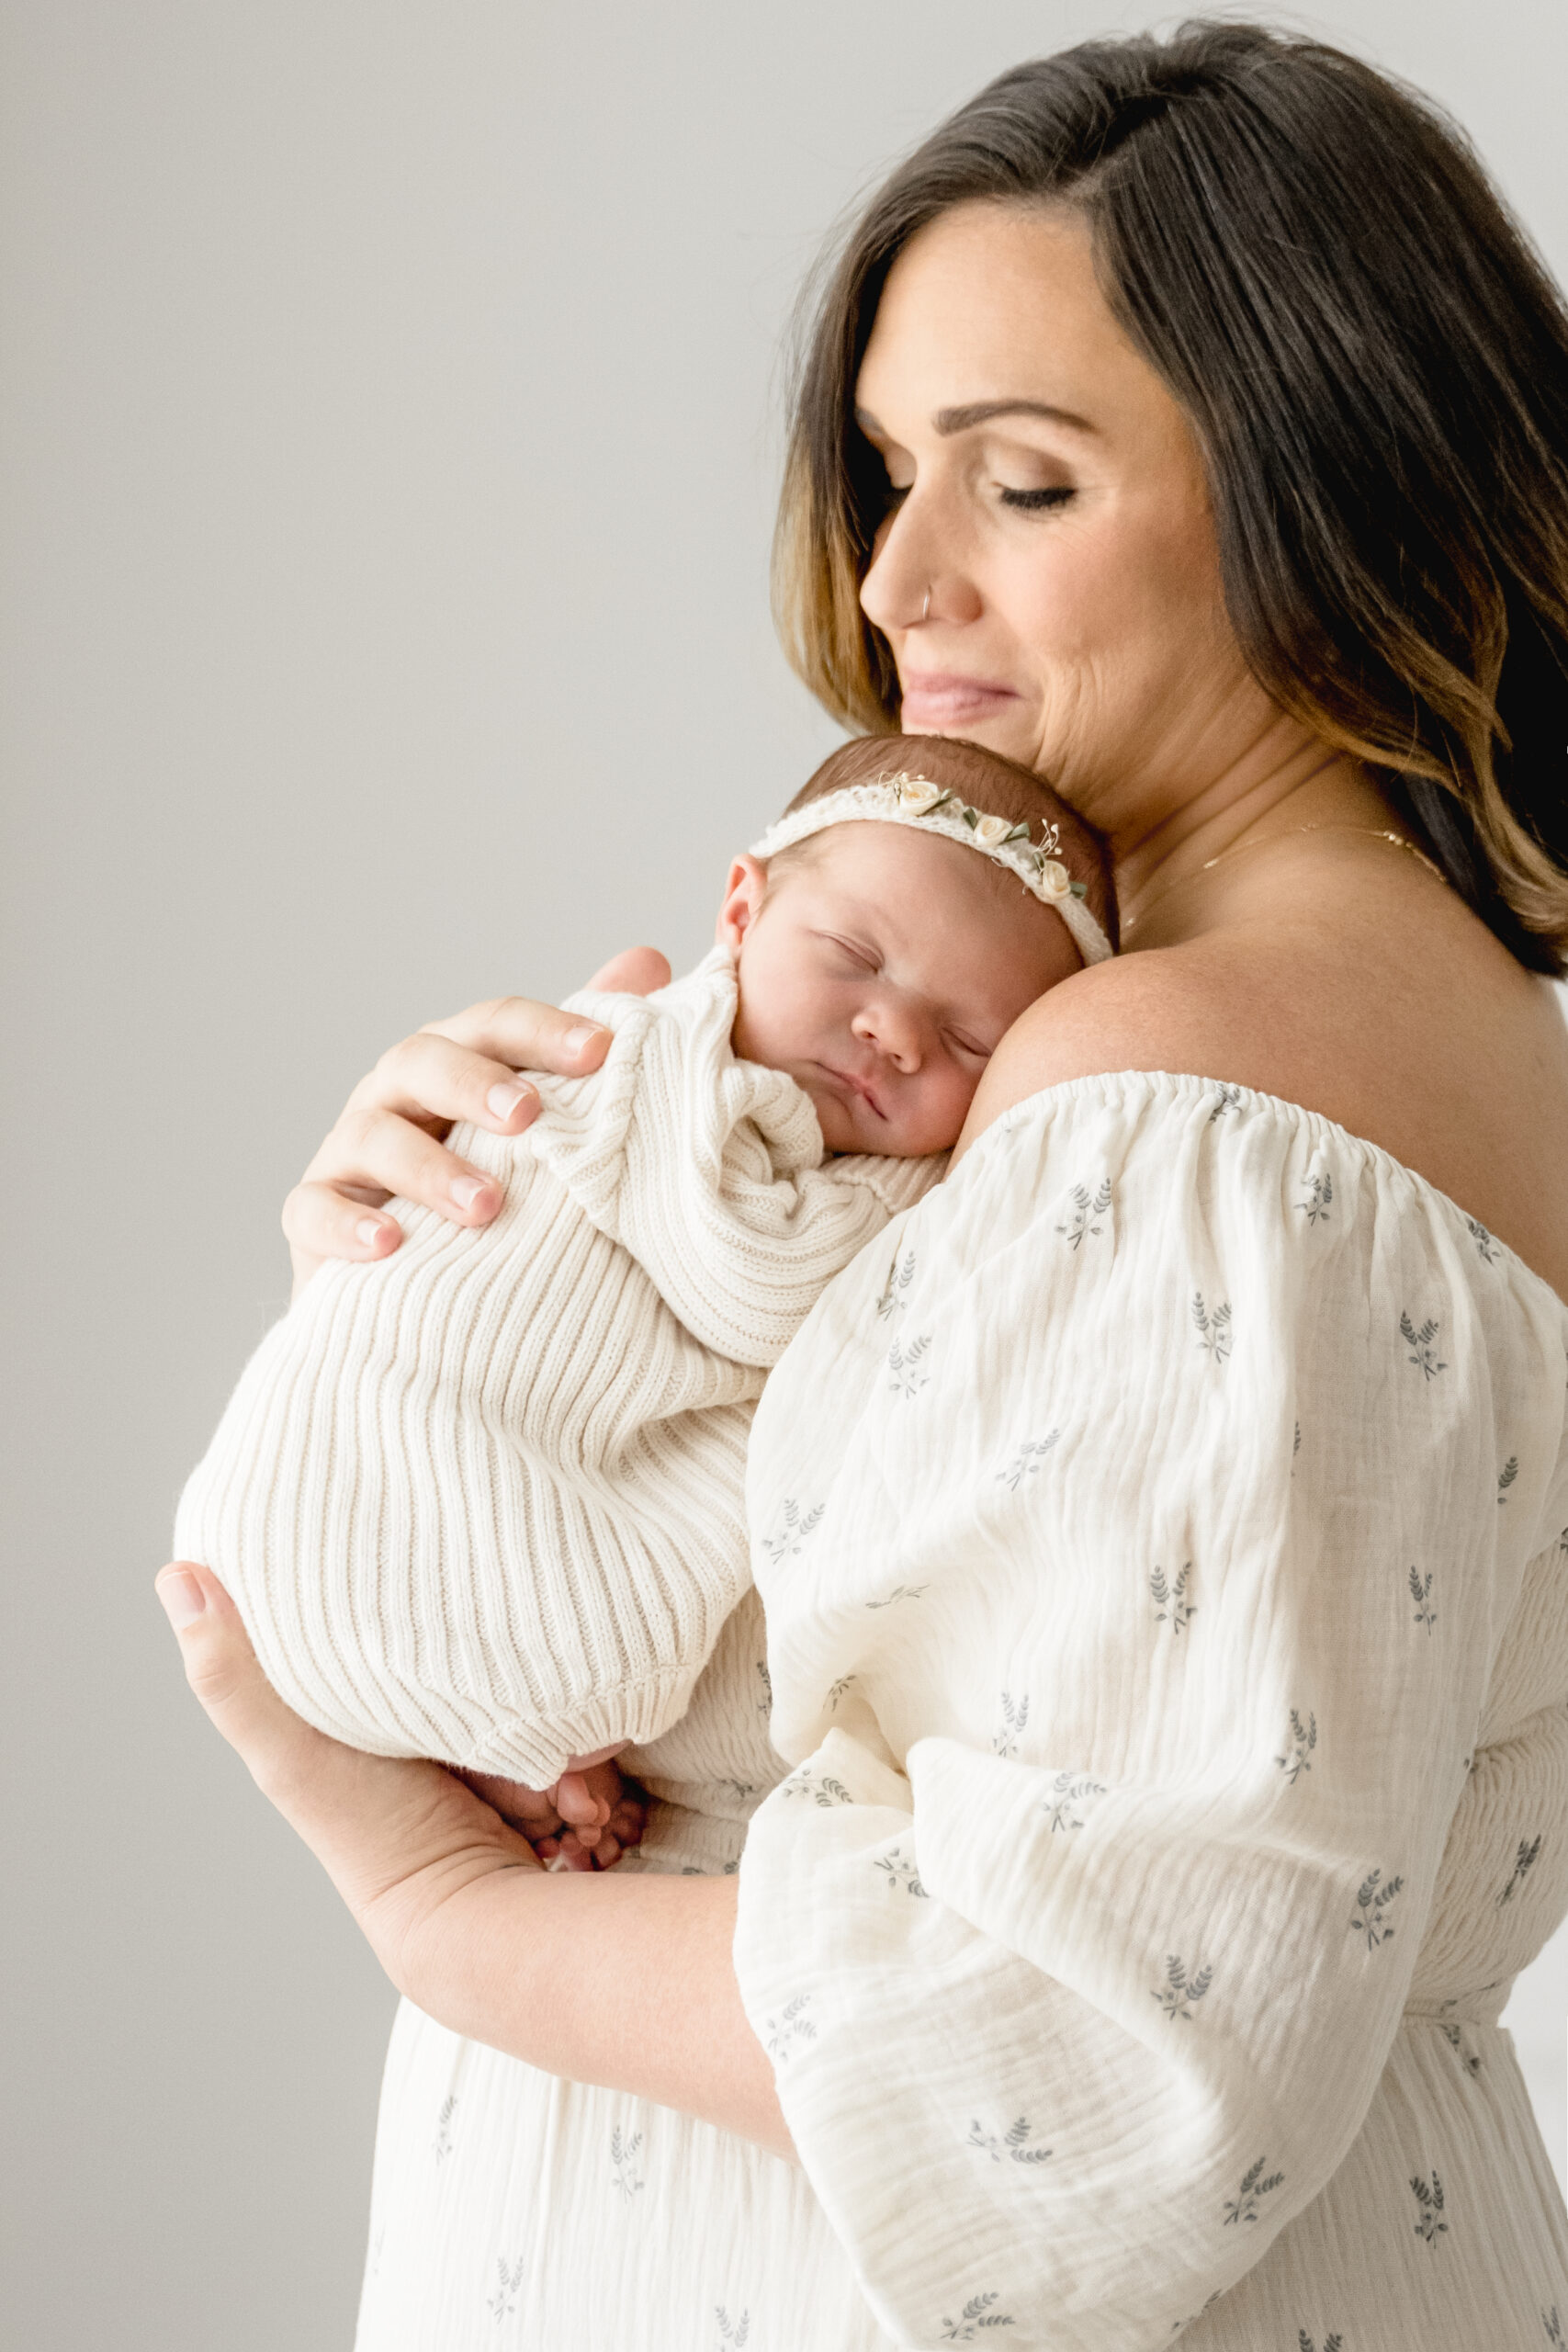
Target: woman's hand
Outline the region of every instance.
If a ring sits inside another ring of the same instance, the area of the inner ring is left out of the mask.
[[[787,2156],[794,2151],[774,2092],[772,2065],[744,2017],[731,1960],[737,1903],[734,1878],[544,1870],[525,1838],[459,1779],[436,1764],[364,1756],[311,1729],[266,1683],[229,1595],[206,1567],[180,1561],[160,1571],[157,1592],[179,1638],[188,1684],[257,1783],[321,1861],[394,1984],[439,2023],[558,2075],[620,2089],[677,2108]]]
[[[188,1683],[218,1729],[239,1753],[263,1793],[279,1809],[324,1866],[393,1983],[409,1991],[412,1948],[428,1918],[477,1882],[502,1872],[544,1872],[527,1840],[458,1778],[435,1763],[377,1758],[348,1747],[310,1727],[291,1711],[265,1680],[230,1596],[210,1570],[180,1561],[159,1572],[157,1593],[181,1641]]]
[[[608,1030],[529,999],[493,1000],[422,1029],[389,1050],[352,1092],[344,1112],[285,1203],[282,1220],[294,1266],[296,1293],[327,1258],[369,1261],[392,1254],[403,1238],[396,1218],[378,1213],[394,1193],[430,1207],[457,1224],[481,1227],[497,1214],[502,1194],[495,1181],[446,1150],[443,1140],[453,1124],[466,1120],[501,1136],[520,1134],[537,1114],[540,1098],[518,1071],[529,1069],[570,1077],[597,1069],[609,1045]],[[637,947],[612,959],[589,983],[593,989],[645,994],[669,981],[671,966],[657,950]]]

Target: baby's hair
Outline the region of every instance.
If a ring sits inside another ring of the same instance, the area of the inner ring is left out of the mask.
[[[1085,902],[1115,946],[1119,934],[1110,862],[1104,842],[1040,777],[1018,763],[966,740],[942,736],[883,734],[854,739],[833,752],[789,803],[786,815],[844,787],[908,776],[922,778],[947,788],[981,811],[1031,823],[1036,843],[1042,828],[1057,828],[1058,857],[1074,880],[1085,884]],[[773,862],[803,856],[830,836],[818,833],[778,854]]]

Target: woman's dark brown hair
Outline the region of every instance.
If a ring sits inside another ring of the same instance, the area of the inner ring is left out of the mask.
[[[1182,407],[1205,456],[1229,616],[1250,668],[1271,696],[1325,740],[1365,759],[1462,895],[1525,966],[1556,975],[1568,958],[1568,316],[1560,292],[1459,130],[1427,100],[1333,47],[1254,26],[1197,21],[1174,34],[1094,42],[1008,71],[936,130],[886,181],[857,220],[820,295],[800,367],[776,548],[775,600],[787,652],[808,684],[838,717],[876,731],[897,728],[898,687],[889,646],[861,612],[858,594],[888,494],[884,467],[853,424],[853,387],[889,266],[918,230],[958,203],[1069,204],[1086,218],[1111,310]]]

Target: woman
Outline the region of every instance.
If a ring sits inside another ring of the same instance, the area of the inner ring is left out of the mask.
[[[404,1993],[384,2101],[360,2345],[851,2348],[986,2340],[1103,2352],[1185,2340],[1234,2352],[1521,2352],[1568,2333],[1568,2230],[1498,2012],[1568,1905],[1568,1037],[1550,985],[1568,943],[1568,330],[1558,297],[1456,139],[1415,99],[1337,51],[1236,26],[1086,48],[1006,75],[930,139],[871,203],[825,291],[802,380],[780,538],[784,621],[797,663],[833,711],[865,726],[962,732],[1032,763],[1113,842],[1128,953],[1043,999],[993,1057],[956,1170],[902,1237],[931,1369],[889,1382],[884,1264],[845,1273],[772,1382],[752,1442],[754,1525],[807,1490],[823,1501],[822,1548],[769,1586],[776,1733],[800,1768],[778,1788],[756,1605],[736,1613],[685,1724],[637,1761],[655,1795],[643,1870],[547,1877],[499,1815],[435,1768],[356,1757],[306,1730],[266,1690],[224,1595],[200,1568],[163,1577],[197,1695],[329,1870]],[[600,1049],[537,1005],[487,1006],[403,1042],[358,1090],[285,1215],[299,1265],[395,1249],[394,1192],[478,1224],[498,1203],[438,1139],[456,1116],[512,1132],[530,1114],[518,1067],[590,1067]]]

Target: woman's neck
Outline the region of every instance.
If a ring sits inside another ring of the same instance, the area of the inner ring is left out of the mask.
[[[1245,845],[1313,828],[1388,826],[1390,811],[1367,770],[1359,763],[1291,728],[1289,743],[1268,741],[1152,827],[1112,828],[1110,835],[1122,927],[1134,932],[1138,947],[1172,944],[1201,925],[1203,869]]]

